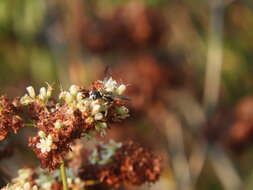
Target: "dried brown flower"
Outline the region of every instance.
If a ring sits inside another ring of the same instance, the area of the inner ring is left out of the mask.
[[[248,145],[252,143],[253,131],[253,98],[250,96],[247,97],[245,97],[235,106],[234,113],[235,118],[231,128],[228,135],[226,144],[227,143],[228,143],[230,147],[239,151],[240,151]]]
[[[128,141],[123,143],[121,147],[115,152],[111,162],[104,164],[88,164],[84,164],[80,171],[80,178],[86,181],[87,180],[98,181],[103,184],[107,186],[119,187],[127,184],[134,185],[140,185],[147,182],[153,182],[157,181],[161,173],[161,160],[159,157],[155,156],[151,153],[132,141]]]
[[[0,96],[0,140],[2,140],[6,137],[8,133],[12,131],[12,132],[17,133],[18,130],[23,127],[23,123],[22,119],[18,116],[18,109],[14,105],[8,98],[4,96]]]
[[[86,15],[83,23],[82,36],[83,45],[90,51],[98,53],[102,53],[112,51],[125,50],[130,51],[152,47],[164,44],[165,33],[168,27],[166,25],[164,16],[157,9],[149,7],[142,3],[132,2],[119,7],[114,10],[112,14],[102,17],[93,12],[96,17],[91,17]]]

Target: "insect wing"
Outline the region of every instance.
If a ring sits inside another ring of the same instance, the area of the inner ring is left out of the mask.
[[[119,95],[112,95],[113,98],[117,100],[122,100],[129,101],[132,100],[128,97]]]

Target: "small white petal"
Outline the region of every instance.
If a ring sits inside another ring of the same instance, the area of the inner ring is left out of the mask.
[[[41,87],[43,88],[40,88],[40,98],[41,96],[44,100],[47,96],[47,91],[45,87]]]
[[[43,138],[47,137],[46,136],[45,132],[41,131],[39,131],[38,134],[39,137]]]
[[[47,93],[46,94],[47,98],[50,98],[52,95],[53,88],[48,84]]]
[[[70,89],[69,90],[71,94],[75,96],[76,94],[77,96],[77,92],[78,93],[80,88],[78,87],[80,86],[75,85],[71,85]]]
[[[83,95],[80,91],[78,94],[77,92],[77,98],[76,96],[77,101],[82,101],[83,97]]]
[[[103,114],[102,113],[99,113],[95,114],[94,118],[95,120],[99,120],[103,119]]]
[[[30,190],[31,186],[29,182],[28,182],[24,184],[23,189],[26,190]]]
[[[118,92],[116,93],[120,95],[123,94],[126,89],[126,85],[122,84],[117,88],[116,92]]]
[[[54,127],[57,129],[60,129],[63,125],[61,121],[57,121],[54,123]]]
[[[73,98],[72,94],[71,94],[67,92],[66,95],[65,100],[67,104],[68,102],[68,104],[72,103],[74,99]]]
[[[30,97],[35,98],[36,96],[36,94],[34,88],[31,86],[30,86],[26,88],[28,93]]]
[[[31,97],[26,94],[20,99],[20,103],[23,105],[27,105],[33,102],[33,99]]]
[[[110,92],[114,91],[117,87],[117,82],[116,81],[111,78],[113,77],[111,77],[106,81],[104,83],[105,90]]]
[[[95,104],[92,108],[92,115],[94,115],[100,111],[101,106],[99,104]]]

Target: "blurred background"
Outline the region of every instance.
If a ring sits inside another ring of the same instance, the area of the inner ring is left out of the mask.
[[[127,189],[178,190],[230,190],[253,189],[253,68],[252,64],[253,56],[253,2],[249,0],[138,0],[74,0],[70,1],[58,0],[0,0],[0,92],[11,97],[23,95],[27,86],[31,85],[38,88],[47,82],[57,87],[67,88],[70,84],[89,85],[92,81],[105,78],[105,69],[110,67],[109,74],[119,81],[128,85],[127,95],[131,98],[129,105],[131,113],[130,119],[118,127],[112,128],[108,137],[118,140],[134,139],[162,156],[164,169],[160,180],[155,184],[139,187],[127,187]],[[9,141],[15,145],[14,156],[0,162],[1,172],[10,171],[14,176],[17,168],[24,165],[36,165],[33,154],[26,146],[30,132],[24,129],[19,137],[11,136]]]

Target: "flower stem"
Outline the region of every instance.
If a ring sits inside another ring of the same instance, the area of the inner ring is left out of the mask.
[[[63,185],[63,189],[66,190],[68,190],[67,178],[66,173],[64,162],[63,160],[60,167],[60,169],[61,177]]]
[[[25,125],[24,123],[25,127],[34,127],[34,124],[32,123],[25,123]]]

